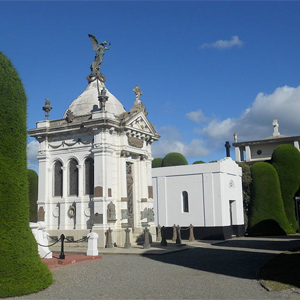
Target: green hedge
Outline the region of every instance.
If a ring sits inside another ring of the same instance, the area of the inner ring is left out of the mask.
[[[167,154],[164,158],[162,162],[162,167],[175,166],[184,165],[188,165],[188,163],[186,159],[182,154],[174,152]]]
[[[37,222],[37,210],[38,190],[38,175],[34,170],[28,169],[27,172],[29,188],[29,218],[30,222]]]
[[[248,164],[240,162],[237,162],[237,163],[242,169],[242,182],[243,198],[244,218],[245,228],[249,227],[248,226],[249,213],[250,195],[251,190],[250,189],[252,181],[251,172],[251,168]]]
[[[53,281],[51,273],[46,265],[41,260],[38,254],[37,244],[29,226],[29,212],[28,189],[27,166],[26,150],[27,138],[26,120],[27,100],[23,86],[18,74],[9,60],[1,51],[0,53],[0,162],[0,236],[0,297],[9,297],[27,294],[39,291],[49,286]]]
[[[206,163],[204,161],[200,160],[201,161],[196,161],[192,163],[194,164],[199,164]]]
[[[298,228],[298,223],[295,214],[295,210],[294,197],[299,188],[300,182],[300,153],[294,146],[285,144],[279,146],[275,149],[273,153],[271,162],[278,174],[279,179],[280,183],[281,193],[284,204],[286,215],[295,232]]]
[[[271,164],[264,162],[259,162],[254,164],[251,168],[252,183],[251,186],[251,200],[249,210],[249,215],[248,234],[252,236],[265,235],[273,235],[290,234],[294,232],[287,219],[284,209],[283,201],[281,197],[281,194],[278,175],[275,169]]]
[[[162,163],[163,159],[161,158],[156,158],[152,160],[152,168],[155,168],[162,167]]]

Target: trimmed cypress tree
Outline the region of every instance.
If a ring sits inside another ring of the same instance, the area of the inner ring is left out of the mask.
[[[288,221],[284,210],[283,199],[282,201],[278,175],[275,169],[271,164],[264,162],[259,162],[254,164],[251,168],[252,181],[251,188],[251,196],[248,229],[248,234],[252,236],[269,235],[278,235],[295,233]]]
[[[201,160],[193,162],[193,164],[201,164],[206,163],[204,161]]]
[[[294,197],[299,188],[300,182],[300,153],[295,147],[291,145],[284,144],[279,146],[275,149],[273,153],[271,162],[277,172],[279,177],[281,193],[282,197],[287,218],[295,231],[297,231],[298,227],[298,223],[296,219],[295,212],[295,208]]]
[[[182,154],[174,152],[167,154],[164,158],[162,162],[162,167],[175,166],[184,165],[188,165],[188,163],[186,159]]]
[[[33,170],[29,169],[27,170],[29,189],[29,218],[30,222],[37,222],[37,210],[38,190],[38,174]]]
[[[249,227],[248,226],[249,213],[250,195],[250,188],[252,180],[251,173],[251,168],[248,164],[240,162],[237,162],[237,163],[242,169],[242,182],[243,198],[244,216],[245,228]]]
[[[37,244],[29,226],[28,178],[27,173],[26,144],[27,140],[26,123],[26,117],[27,101],[24,89],[18,74],[9,60],[1,51],[0,53],[0,165],[0,280],[0,297],[9,297],[27,294],[39,291],[49,286],[53,281],[52,275],[47,266],[41,260],[38,254]]]
[[[152,161],[152,168],[155,168],[162,167],[162,163],[163,159],[161,158],[154,158]]]

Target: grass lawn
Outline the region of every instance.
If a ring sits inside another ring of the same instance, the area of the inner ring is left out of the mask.
[[[300,248],[292,250],[277,255],[262,266],[258,273],[258,278],[262,285],[266,287],[269,291],[277,291],[291,288],[295,287],[300,288]]]

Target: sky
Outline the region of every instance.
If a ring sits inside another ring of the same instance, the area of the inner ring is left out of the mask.
[[[100,41],[111,41],[111,47],[105,54],[101,69],[106,78],[106,87],[129,111],[135,99],[133,88],[139,84],[143,93],[141,99],[146,107],[149,119],[161,137],[152,147],[153,157],[162,157],[171,152],[180,152],[192,163],[200,159],[206,162],[225,158],[225,141],[233,142],[233,132],[237,133],[239,142],[270,137],[273,132],[272,120],[278,118],[280,135],[300,135],[300,2],[273,1],[20,1],[0,1],[0,51],[9,57],[20,75],[28,97],[28,129],[35,128],[37,122],[45,118],[42,108],[47,97],[51,102],[50,120],[60,119],[71,102],[85,90],[90,69],[95,54],[87,33],[93,34]],[[28,167],[37,170],[37,158],[38,142],[28,136]],[[230,153],[234,160],[234,146]]]

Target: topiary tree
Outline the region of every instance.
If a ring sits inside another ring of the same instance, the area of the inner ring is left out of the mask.
[[[300,182],[300,153],[294,146],[284,144],[277,147],[274,151],[272,157],[271,162],[277,172],[279,177],[281,193],[282,197],[287,218],[295,231],[299,230],[298,229],[298,223],[295,214],[295,210],[294,197],[299,188]]]
[[[51,273],[46,265],[41,260],[38,254],[37,244],[32,234],[29,223],[28,181],[27,176],[26,145],[27,140],[26,123],[26,117],[27,101],[24,89],[18,74],[9,60],[1,51],[0,54],[0,137],[1,141],[0,146],[0,210],[1,214],[0,221],[0,298],[9,297],[27,294],[39,291],[49,286],[53,281]]]
[[[30,222],[37,222],[37,210],[38,190],[38,175],[34,170],[28,169],[27,172],[29,188],[29,218]]]
[[[155,168],[162,167],[162,163],[163,159],[161,158],[154,158],[152,161],[152,168]]]
[[[206,163],[204,161],[201,160],[193,162],[193,164],[199,164]]]
[[[249,210],[248,234],[252,236],[267,235],[278,235],[295,233],[293,229],[289,223],[285,214],[283,202],[281,195],[279,180],[276,170],[271,164],[264,162],[259,162],[254,164],[251,168],[252,183],[251,186],[251,200]]]
[[[188,163],[186,159],[182,154],[174,152],[167,154],[164,158],[162,162],[162,167],[175,166],[184,165],[188,165]]]
[[[247,228],[248,224],[249,213],[250,193],[250,186],[252,181],[251,172],[250,166],[248,164],[240,162],[237,162],[237,163],[242,169],[242,182],[243,198],[244,216],[245,224],[245,228]]]

